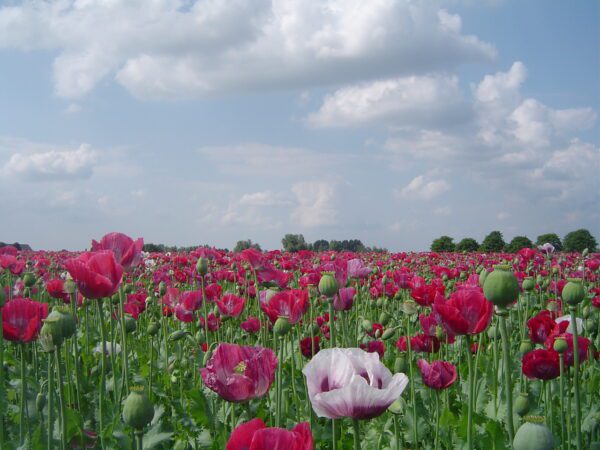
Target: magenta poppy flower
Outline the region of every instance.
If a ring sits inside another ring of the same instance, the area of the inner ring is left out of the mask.
[[[22,343],[26,343],[36,340],[42,325],[42,320],[48,316],[48,304],[34,301],[28,298],[14,298],[6,303],[2,308],[2,323],[4,339],[15,342]]]
[[[216,300],[216,304],[220,312],[223,316],[234,317],[239,317],[243,311],[246,302],[245,298],[237,296],[233,294],[225,294],[220,300]]]
[[[313,450],[313,440],[310,425],[306,422],[297,425],[289,431],[281,428],[268,428],[261,419],[255,418],[236,427],[229,439],[226,446],[226,450]]]
[[[357,258],[355,258],[347,261],[347,271],[348,277],[353,278],[365,278],[371,273],[372,269],[364,265],[363,261]]]
[[[64,290],[64,281],[61,279],[50,279],[46,284],[46,289],[50,297],[57,299],[63,300],[64,301],[68,301],[69,295]]]
[[[422,379],[425,385],[433,389],[439,390],[448,388],[457,380],[457,371],[455,366],[449,362],[443,361],[434,361],[430,364],[424,359],[420,359],[416,362],[421,373]]]
[[[442,296],[436,296],[433,308],[434,313],[438,315],[445,328],[455,335],[474,335],[483,332],[489,325],[491,321],[493,312],[493,304],[486,300],[481,291],[477,288],[464,288],[454,292],[449,300],[445,301]]]
[[[334,309],[340,311],[346,311],[351,309],[353,305],[353,302],[356,291],[353,287],[339,289],[338,293],[334,295],[333,303]]]
[[[201,376],[206,386],[221,396],[225,400],[233,402],[241,402],[260,397],[266,394],[274,380],[277,363],[277,359],[274,352],[270,349],[257,346],[241,346],[222,342],[217,348],[208,362],[205,368],[200,370]]]
[[[560,367],[559,354],[553,349],[537,349],[523,355],[522,362],[522,372],[529,378],[534,378],[544,380],[550,380],[556,378],[560,375]]]
[[[112,251],[101,251],[93,253],[86,252],[81,254],[78,258],[67,260],[64,265],[78,287],[80,292],[88,299],[97,299],[111,296],[116,293],[120,285],[123,272],[122,266],[118,264]]]
[[[248,319],[240,324],[240,327],[245,331],[252,334],[256,333],[261,330],[260,329],[261,324],[259,319],[257,317],[251,316]]]
[[[108,250],[113,252],[118,263],[126,270],[137,266],[141,260],[141,254],[144,243],[143,238],[139,238],[135,241],[125,234],[116,232],[105,234],[99,242],[92,240],[91,251],[97,251]]]
[[[377,353],[369,353],[357,348],[332,348],[322,350],[315,355],[303,370],[307,383],[309,396],[313,409],[318,416],[333,419],[348,417],[355,419],[370,419],[381,415],[401,395],[408,383],[408,379],[405,374],[399,373],[393,375],[380,361]]]
[[[290,324],[294,324],[298,322],[307,310],[309,305],[308,295],[306,291],[294,289],[277,293],[269,298],[265,297],[260,300],[260,307],[274,324],[278,317],[284,317],[288,318]]]
[[[548,339],[557,324],[553,319],[549,310],[542,310],[541,312],[527,321],[527,325],[529,329],[530,340],[535,343],[542,344]]]
[[[316,353],[320,351],[320,336],[314,336],[311,338],[310,336],[305,338],[301,339],[300,343],[300,347],[302,355],[307,358],[312,358]]]

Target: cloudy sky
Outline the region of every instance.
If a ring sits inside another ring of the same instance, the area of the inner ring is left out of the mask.
[[[30,243],[34,248],[81,249],[108,231],[119,231],[154,242],[176,245],[208,244],[231,248],[238,239],[252,238],[266,248],[278,248],[283,233],[303,233],[307,240],[360,238],[364,243],[399,250],[423,250],[440,234],[481,239],[491,230],[500,229],[507,240],[521,233],[533,238],[544,232],[564,233],[584,226],[600,238],[600,71],[599,2],[585,0],[562,2],[532,1],[286,0],[0,0],[0,241]]]

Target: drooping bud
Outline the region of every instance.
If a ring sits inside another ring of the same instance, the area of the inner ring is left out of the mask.
[[[123,419],[126,424],[137,430],[141,430],[152,421],[154,414],[154,407],[141,386],[132,387],[129,396],[126,398],[123,409]]]
[[[483,285],[484,296],[490,302],[499,307],[505,307],[517,300],[519,293],[519,285],[516,277],[508,265],[497,265],[491,273],[487,276]]]
[[[380,313],[379,322],[380,323],[384,326],[386,326],[389,322],[391,318],[391,317],[388,313],[384,312]]]
[[[388,340],[395,336],[396,329],[394,328],[389,328],[385,330],[381,336],[382,340]],[[377,337],[377,333],[376,331],[376,335]]]

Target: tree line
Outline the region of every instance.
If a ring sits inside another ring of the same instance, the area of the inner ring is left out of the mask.
[[[282,239],[282,249],[287,252],[297,252],[303,250],[308,250],[320,252],[325,251],[338,251],[361,252],[382,252],[387,250],[382,248],[365,246],[359,239],[341,240],[333,240],[329,241],[324,239],[319,239],[312,243],[306,241],[302,234],[286,234]],[[242,240],[237,242],[233,250],[236,253],[244,250],[248,248],[253,248],[261,250],[260,245],[247,238],[247,240]]]
[[[597,242],[594,236],[586,229],[580,229],[567,233],[562,240],[556,233],[547,233],[538,236],[535,243],[526,236],[520,235],[515,237],[508,243],[505,241],[501,232],[496,230],[489,233],[480,244],[475,239],[467,237],[456,243],[452,237],[445,235],[438,238],[434,239],[431,245],[431,251],[438,252],[472,252],[479,251],[488,253],[491,252],[503,252],[515,253],[524,248],[530,248],[548,243],[552,244],[556,251],[575,252],[580,252],[587,248],[589,251],[596,251],[597,247]]]

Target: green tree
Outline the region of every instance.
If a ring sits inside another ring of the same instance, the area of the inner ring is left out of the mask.
[[[456,249],[455,250],[459,252],[474,252],[478,251],[480,245],[479,244],[475,239],[471,238],[464,238],[456,245]]]
[[[516,253],[523,248],[529,248],[533,247],[533,243],[528,237],[524,236],[515,236],[511,241],[506,247],[506,250],[511,253]]]
[[[480,250],[484,252],[500,252],[504,249],[505,243],[502,233],[499,231],[493,231],[487,235],[482,242]]]
[[[233,250],[234,253],[238,253],[244,250],[251,248],[253,248],[257,250],[262,251],[260,245],[257,243],[253,243],[251,239],[246,239],[248,240],[241,240],[237,242]]]
[[[548,233],[537,236],[536,245],[539,246],[546,244],[544,243],[549,243],[553,245],[556,251],[561,251],[563,247],[561,240],[557,234],[553,233]]]
[[[587,248],[592,252],[596,251],[597,242],[594,236],[586,229],[578,229],[567,234],[563,239],[564,251],[569,252],[580,252]]]
[[[286,234],[281,241],[284,251],[291,252],[296,252],[300,250],[307,250],[308,246],[302,234]]]
[[[329,250],[329,243],[327,240],[322,239],[315,241],[312,245],[312,249],[317,252],[320,252]]]
[[[434,240],[431,245],[431,251],[436,252],[453,252],[456,247],[454,241],[453,243],[453,238],[444,235]]]

